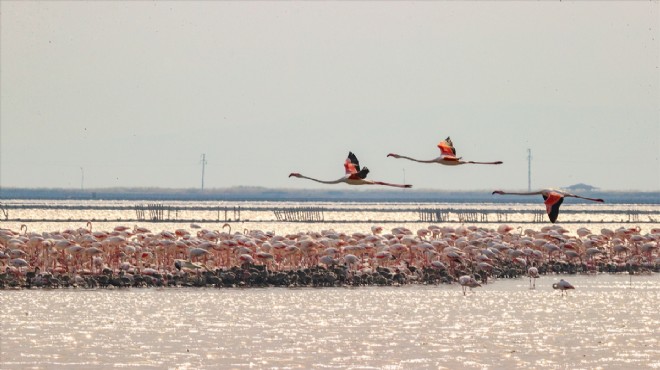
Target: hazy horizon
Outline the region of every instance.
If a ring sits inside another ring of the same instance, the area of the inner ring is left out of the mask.
[[[352,189],[347,184],[325,185],[287,176],[292,172],[332,181],[344,175],[343,163],[349,151],[354,152],[373,180],[413,184],[413,189],[438,191],[527,190],[527,149],[532,149],[531,189],[560,188],[583,182],[605,191],[660,191],[660,2],[443,2],[154,2],[0,1],[0,188],[137,188],[200,189],[204,169],[204,189],[223,189],[241,186],[280,189]],[[439,156],[438,141],[450,136],[464,160],[505,162],[500,166],[470,165],[452,167],[388,158],[390,152],[427,160]],[[376,188],[352,187],[362,191]]]

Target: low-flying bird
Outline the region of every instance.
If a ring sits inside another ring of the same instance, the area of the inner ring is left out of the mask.
[[[513,192],[506,192],[499,190],[493,191],[492,194],[509,195],[542,195],[546,206],[547,213],[551,222],[555,223],[558,217],[560,205],[563,203],[565,197],[572,197],[602,203],[605,201],[599,198],[592,198],[584,197],[558,190],[550,189],[544,189],[536,192],[525,192],[521,193]]]
[[[473,164],[484,164],[495,165],[502,164],[502,161],[488,162],[466,161],[462,160],[462,157],[456,157],[456,150],[449,136],[446,139],[442,141],[437,145],[440,150],[441,155],[435,159],[425,160],[421,160],[405,156],[392,153],[388,154],[387,157],[401,158],[422,163],[435,163],[454,166],[454,165]]]
[[[331,184],[346,183],[350,185],[380,185],[404,188],[411,188],[413,185],[405,184],[395,184],[378,181],[375,181],[366,179],[367,175],[370,171],[367,167],[360,167],[357,157],[350,151],[344,164],[345,170],[345,176],[333,181],[329,181],[321,180],[305,176],[299,173],[291,173],[289,177],[303,178],[325,184]]]

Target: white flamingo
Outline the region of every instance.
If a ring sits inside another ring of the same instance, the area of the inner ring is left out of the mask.
[[[530,267],[527,272],[530,279],[530,289],[535,289],[535,281],[538,277],[539,279],[539,273],[537,268],[535,267]]]
[[[477,287],[481,287],[481,286],[474,277],[468,275],[464,275],[460,277],[458,281],[461,286],[462,286],[463,294],[466,295],[467,288],[471,289]]]
[[[575,289],[573,285],[563,279],[559,279],[561,280],[557,283],[555,283],[552,285],[553,289],[557,289],[561,291],[563,297],[565,290]],[[567,291],[566,294],[568,294]]]
[[[555,223],[558,217],[560,204],[561,205],[565,197],[571,197],[604,203],[604,200],[599,198],[592,198],[584,197],[558,190],[550,189],[544,189],[536,192],[506,192],[499,190],[493,191],[492,194],[507,195],[542,195],[546,206],[547,213],[551,222]]]
[[[336,180],[330,181],[321,180],[305,176],[299,173],[291,173],[289,177],[303,178],[325,184],[333,184],[346,183],[350,185],[381,185],[402,188],[411,188],[413,185],[406,184],[402,185],[370,180],[365,179],[370,171],[367,167],[361,169],[357,157],[351,152],[350,152],[344,164],[345,170],[345,176],[342,177]]]
[[[486,162],[467,161],[463,161],[461,157],[456,157],[456,151],[449,136],[446,139],[442,141],[437,145],[440,150],[441,154],[439,157],[428,160],[421,160],[413,158],[392,153],[388,154],[387,157],[401,158],[422,163],[436,163],[444,165],[449,165],[451,166],[467,164],[477,164],[498,165],[503,163],[502,161]]]

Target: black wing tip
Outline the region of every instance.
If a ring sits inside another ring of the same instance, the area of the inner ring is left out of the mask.
[[[563,203],[564,198],[562,196],[556,203],[551,206],[551,208],[548,213],[549,218],[552,223],[555,223],[558,218],[560,205]]]

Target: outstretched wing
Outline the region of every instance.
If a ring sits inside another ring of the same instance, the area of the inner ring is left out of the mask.
[[[360,171],[360,167],[359,162],[356,156],[351,152],[349,152],[348,156],[344,164],[346,174],[349,175],[358,173]]]
[[[348,157],[346,160],[344,166],[345,166],[346,174],[352,178],[356,178],[365,179],[370,170],[366,167],[361,169],[357,157],[350,151]]]
[[[454,156],[456,155],[456,151],[450,138],[451,137],[447,137],[447,138],[439,143],[438,146],[441,152],[441,155]]]

